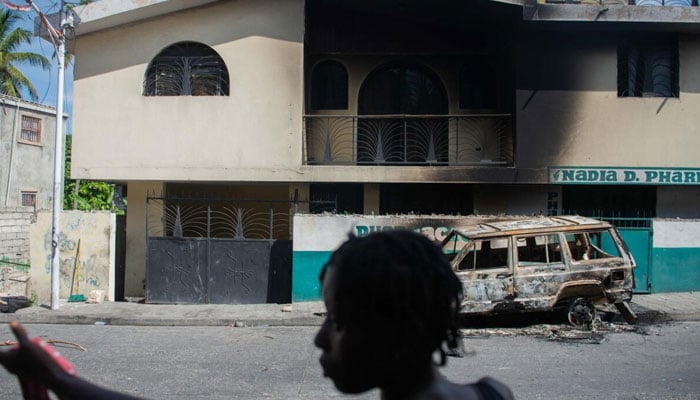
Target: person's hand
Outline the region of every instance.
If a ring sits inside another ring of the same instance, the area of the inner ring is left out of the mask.
[[[10,372],[17,375],[22,386],[23,392],[37,390],[36,385],[51,389],[63,377],[67,375],[75,375],[75,371],[70,363],[59,355],[53,348],[38,338],[30,339],[24,327],[18,321],[11,321],[10,327],[17,339],[18,345],[7,351],[0,352],[0,363]]]
[[[101,387],[78,377],[71,363],[64,358],[51,346],[36,338],[30,339],[20,322],[12,321],[10,326],[18,341],[18,345],[8,351],[0,352],[0,363],[10,372],[14,374],[19,378],[25,400],[49,400],[47,389],[52,391],[60,400],[139,400],[139,398]]]

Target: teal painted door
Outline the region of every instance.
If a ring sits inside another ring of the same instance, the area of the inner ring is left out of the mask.
[[[636,285],[634,293],[649,293],[649,270],[651,250],[651,229],[639,228],[618,228],[619,232],[625,241],[636,262],[636,267],[634,271]]]

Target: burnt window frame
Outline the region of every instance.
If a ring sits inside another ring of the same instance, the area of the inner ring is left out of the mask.
[[[468,239],[468,242],[460,249],[459,261],[455,270],[457,272],[468,272],[481,271],[487,273],[510,271],[512,242],[510,236],[501,236],[497,237],[492,237]],[[492,247],[492,242],[504,241],[506,243],[505,247]],[[484,245],[488,242],[488,246]]]
[[[222,57],[211,47],[202,43],[191,41],[183,41],[167,46],[152,59],[147,68],[143,85],[143,96],[228,96],[230,91],[230,84],[228,68]],[[158,80],[159,76],[164,77]]]
[[[349,80],[347,67],[337,60],[327,59],[319,62],[312,68],[309,86],[309,108],[312,110],[347,110],[349,102],[348,97],[349,90],[348,86]]]
[[[619,98],[644,97],[679,98],[680,93],[679,74],[679,53],[678,36],[674,34],[666,35],[642,35],[638,37],[627,39],[617,46],[617,85]],[[662,83],[654,84],[654,78],[655,72],[649,71],[655,67],[666,68],[666,76],[662,77],[669,81],[666,88]],[[660,52],[667,52],[667,55],[661,55]],[[659,65],[660,61],[667,65]]]
[[[513,242],[514,250],[513,254],[516,258],[515,265],[519,268],[530,268],[545,267],[562,264],[567,265],[563,253],[567,242],[559,232],[544,232],[542,233],[527,233],[513,236]],[[543,243],[536,243],[539,237],[545,238]],[[519,245],[521,239],[525,240],[524,246]],[[556,238],[556,242],[550,242],[550,238]],[[554,256],[558,254],[558,257]]]

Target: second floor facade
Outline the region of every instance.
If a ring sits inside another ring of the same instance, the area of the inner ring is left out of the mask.
[[[175,1],[152,1],[151,8],[108,0],[75,9],[80,19],[75,47],[73,178],[119,180],[278,182],[450,182],[547,183],[547,170],[554,166],[697,167],[696,147],[700,146],[700,76],[700,22],[606,21],[535,20],[523,18],[530,10],[517,2],[487,1],[464,2],[445,0],[432,3],[413,1],[280,0],[196,1],[185,6]],[[118,2],[123,9],[108,9]]]

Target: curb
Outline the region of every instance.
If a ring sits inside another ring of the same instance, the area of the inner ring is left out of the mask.
[[[104,325],[127,326],[216,326],[243,327],[280,326],[320,326],[324,319],[316,316],[281,318],[242,318],[238,319],[226,318],[193,319],[173,318],[138,318],[103,316],[61,315],[30,315],[4,314],[0,317],[0,325],[16,320],[24,324],[53,324],[76,325]]]
[[[79,308],[54,311],[39,307],[34,307],[20,310],[16,313],[0,313],[0,325],[16,320],[24,324],[104,325],[135,326],[218,326],[241,327],[284,326],[320,326],[324,319],[319,310],[321,306],[317,304],[296,307],[293,312],[283,312],[276,306],[261,309],[260,307],[235,309],[227,308],[188,309],[178,308],[172,312],[156,309],[149,312],[136,311],[132,309],[114,308],[97,309],[89,308]],[[644,306],[632,302],[631,306],[638,316],[638,325],[648,325],[673,321],[700,321],[700,309],[667,310],[659,309],[648,305]],[[617,310],[611,310],[611,318],[616,321],[622,319]]]

